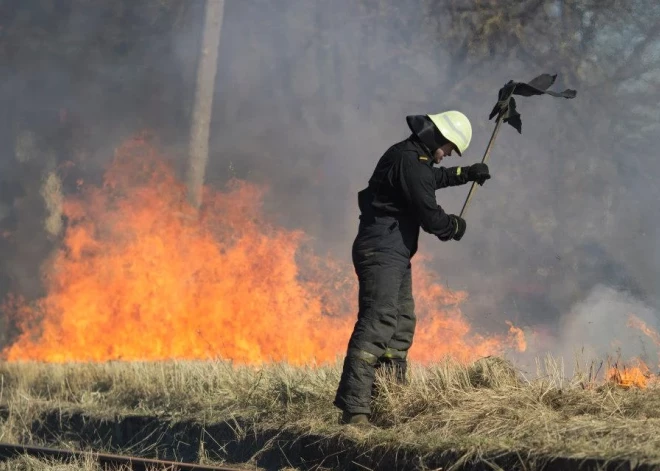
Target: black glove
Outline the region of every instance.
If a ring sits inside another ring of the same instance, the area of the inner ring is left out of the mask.
[[[491,178],[487,164],[483,163],[476,163],[466,168],[468,181],[472,181],[476,182],[480,185],[483,185],[485,181]]]
[[[452,223],[455,229],[455,232],[452,238],[457,241],[461,239],[465,233],[466,229],[466,221],[462,218],[453,214],[448,216],[452,219]]]

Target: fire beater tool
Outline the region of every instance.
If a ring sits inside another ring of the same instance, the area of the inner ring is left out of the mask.
[[[547,89],[555,82],[557,75],[541,74],[527,83],[510,81],[505,86],[499,90],[498,97],[498,101],[489,115],[489,120],[497,115],[496,124],[481,162],[487,164],[493,144],[501,126],[502,122],[508,123],[521,134],[522,124],[520,115],[517,111],[516,102],[513,95],[525,96],[529,96],[546,94],[552,96],[570,99],[575,97],[577,93],[575,90],[567,89],[561,92],[555,92]],[[460,214],[460,217],[464,217],[469,204],[477,188],[477,183],[473,182]]]

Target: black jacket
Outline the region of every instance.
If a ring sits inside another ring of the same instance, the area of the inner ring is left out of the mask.
[[[358,193],[358,200],[361,213],[360,231],[357,240],[361,239],[374,249],[383,250],[390,248],[411,258],[417,250],[420,227],[426,232],[436,235],[442,241],[451,240],[456,230],[450,218],[436,202],[435,191],[444,187],[461,185],[467,183],[467,173],[459,171],[460,167],[433,167],[433,160],[426,148],[413,134],[411,137],[390,147],[380,159],[369,181],[369,186]],[[376,226],[386,225],[388,229],[388,237],[372,237]],[[400,232],[400,237],[389,236],[396,231]]]

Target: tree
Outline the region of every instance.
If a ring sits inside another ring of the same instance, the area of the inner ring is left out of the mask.
[[[209,154],[209,136],[213,105],[213,101],[219,44],[223,18],[224,6],[224,0],[207,0],[206,4],[204,30],[198,64],[194,105],[192,117],[187,183],[190,201],[194,207],[199,208],[201,203],[205,172]]]

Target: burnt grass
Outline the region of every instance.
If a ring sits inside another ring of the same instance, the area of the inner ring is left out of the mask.
[[[0,442],[16,442],[108,451],[187,462],[240,463],[267,470],[284,469],[316,470],[329,469],[416,470],[420,469],[467,470],[645,470],[660,469],[660,400],[657,389],[626,390],[581,376],[564,383],[559,378],[530,381],[522,380],[512,366],[500,359],[488,359],[468,366],[446,363],[414,372],[411,384],[403,388],[382,377],[373,420],[379,427],[363,429],[337,425],[338,412],[330,405],[339,367],[254,369],[180,365],[74,365],[0,364],[3,388],[0,397]]]

